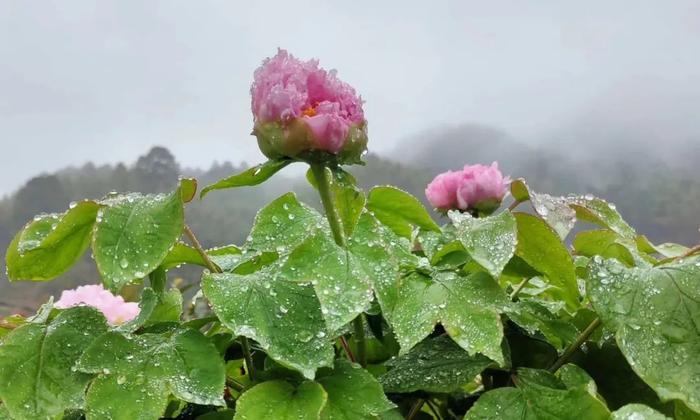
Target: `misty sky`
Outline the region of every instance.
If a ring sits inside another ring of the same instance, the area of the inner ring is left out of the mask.
[[[249,93],[252,71],[279,46],[302,58],[319,57],[322,66],[338,69],[340,77],[355,86],[366,101],[371,151],[393,151],[401,140],[435,126],[473,122],[494,125],[527,142],[556,137],[572,126],[605,120],[667,134],[667,128],[682,126],[677,136],[700,134],[700,1],[560,1],[411,1],[186,1],[102,0],[24,1],[0,0],[0,195],[11,192],[36,173],[84,163],[130,162],[156,144],[167,146],[184,165],[209,167],[213,160],[262,160],[252,136]]]

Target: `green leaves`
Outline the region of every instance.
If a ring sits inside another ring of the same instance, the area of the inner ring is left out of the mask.
[[[578,295],[578,287],[572,258],[556,233],[540,218],[524,213],[515,213],[514,215],[517,225],[517,236],[518,240],[516,254],[530,266],[546,276],[556,292],[557,296],[564,300],[569,308],[574,309],[579,306]]]
[[[98,335],[102,334],[107,328],[104,317],[94,309],[86,307],[76,307],[63,311],[49,323],[27,323],[17,328],[7,335],[0,346],[0,397],[12,417],[18,419],[32,419],[52,417],[69,408],[82,408],[84,403],[84,393],[91,376],[74,370],[73,366],[84,351]]]
[[[272,202],[258,212],[246,246],[252,249],[262,251],[275,251],[279,253],[287,253],[291,251],[308,237],[312,235],[316,229],[327,228],[327,222],[314,210],[298,201],[294,193],[287,193]]]
[[[470,355],[450,338],[445,336],[441,336],[424,340],[407,353],[388,363],[391,370],[379,378],[386,393],[407,393],[421,390],[426,392],[447,393],[456,391],[465,384],[471,381],[486,368],[494,364],[490,359],[481,355]]]
[[[517,371],[516,388],[500,388],[486,392],[467,413],[465,419],[481,420],[562,419],[570,419],[605,420],[609,419],[610,414],[605,405],[594,397],[589,391],[587,384],[567,384],[562,380],[545,371],[522,368]]]
[[[317,420],[371,419],[395,407],[385,396],[381,386],[371,374],[358,366],[343,360],[337,360],[333,370],[325,371],[317,382],[305,381],[296,387],[287,382],[279,380],[270,381],[259,384],[244,393],[237,402],[235,420],[275,419],[284,420],[310,419]]]
[[[499,277],[503,269],[514,254],[516,246],[516,221],[512,214],[506,211],[494,216],[479,218],[475,218],[468,214],[451,211],[449,216],[455,226],[456,236],[464,246],[472,259],[480,265],[495,278]]]
[[[83,254],[89,245],[91,233],[99,207],[94,201],[82,201],[72,206],[66,213],[38,216],[17,234],[8,248],[6,256],[7,273],[10,280],[37,280],[41,281],[50,280],[66,272]]]
[[[327,402],[321,413],[320,418],[324,420],[367,419],[374,419],[382,413],[394,408],[394,404],[390,402],[384,394],[382,387],[370,373],[356,365],[342,359],[338,359],[332,372],[327,373],[318,379],[328,396]]]
[[[115,332],[108,332],[93,342],[80,359],[77,366],[79,371],[98,374],[88,389],[85,410],[88,418],[110,418],[114,419],[157,418],[163,414],[170,394],[185,401],[203,405],[224,405],[223,396],[225,377],[224,365],[214,345],[198,331],[187,329],[178,329],[162,334],[145,334],[134,336],[125,336]]]
[[[412,231],[412,224],[426,230],[439,232],[440,228],[433,220],[418,199],[407,193],[397,188],[389,186],[380,186],[372,189],[368,195],[367,208],[384,224],[392,229],[397,235],[410,238]]]
[[[245,275],[230,273],[217,274],[205,273],[202,280],[202,289],[220,320],[237,335],[241,335],[256,340],[269,356],[284,365],[298,370],[308,378],[313,378],[317,367],[332,365],[334,355],[332,346],[327,336],[327,329],[318,300],[310,284],[303,285],[283,279],[279,274],[279,266],[271,265],[259,271]]]
[[[180,188],[168,195],[145,196],[138,194],[130,194],[113,198],[106,201],[106,207],[99,211],[93,239],[93,252],[95,260],[105,285],[114,290],[135,279],[142,278],[159,266],[182,233],[184,225],[184,213]]]
[[[296,387],[284,381],[278,380],[260,383],[247,391],[238,399],[235,420],[252,420],[265,419],[288,420],[318,420],[328,397],[322,386],[318,383],[307,381]]]
[[[612,413],[610,420],[665,420],[670,418],[649,407],[639,404],[628,404]]]
[[[282,274],[288,279],[296,282],[309,283],[313,285],[320,303],[323,314],[330,331],[335,331],[351,321],[359,314],[368,308],[373,296],[371,283],[360,265],[356,263],[353,255],[337,245],[325,232],[320,231],[308,239],[292,252],[283,268]]]
[[[211,191],[245,186],[252,186],[260,184],[272,177],[276,173],[291,163],[291,160],[270,160],[266,162],[250,168],[240,173],[221,180],[204,188],[200,194],[200,198],[202,198]]]
[[[421,274],[414,273],[404,278],[399,289],[398,301],[392,316],[391,323],[401,348],[401,354],[405,354],[415,345],[432,332],[436,323],[441,323],[452,339],[470,354],[480,353],[502,364],[504,360],[501,348],[503,329],[499,313],[508,303],[508,299],[497,283],[486,273],[478,272],[467,277],[449,272],[435,273],[434,279]]]
[[[690,259],[652,268],[629,268],[615,260],[604,260],[598,257],[590,262],[587,288],[595,309],[605,324],[616,331],[616,341],[635,372],[656,391],[662,400],[679,399],[694,411],[700,412],[700,367],[695,357],[700,351],[700,333],[697,326],[700,316],[700,263],[699,259]]]

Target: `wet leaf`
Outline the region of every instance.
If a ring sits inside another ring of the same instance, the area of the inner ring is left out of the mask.
[[[670,418],[649,407],[639,404],[629,404],[611,413],[612,414],[609,420],[670,420]]]
[[[235,420],[256,420],[265,419],[288,420],[318,420],[322,410],[328,400],[328,396],[320,384],[308,381],[302,383],[297,387],[279,379],[258,384],[244,393],[237,401],[236,408]]]
[[[700,364],[696,363],[696,357],[700,352],[700,281],[700,259],[691,259],[651,268],[629,268],[614,259],[593,258],[588,268],[587,288],[595,309],[606,326],[615,330],[616,341],[634,371],[657,392],[662,401],[678,398],[694,410],[700,412]]]
[[[498,278],[505,266],[514,254],[516,246],[516,220],[510,212],[502,212],[497,215],[481,218],[475,218],[468,214],[451,211],[449,216],[455,226],[456,236],[462,243],[472,259],[484,268],[493,276]]]
[[[518,240],[516,254],[531,267],[546,276],[553,288],[552,293],[566,302],[568,307],[573,309],[579,306],[579,294],[575,270],[571,256],[557,234],[543,221],[538,217],[524,213],[515,213],[514,216],[517,223],[517,234]]]
[[[214,345],[198,331],[182,328],[160,334],[149,333],[133,336],[109,332],[100,337],[87,349],[78,362],[77,368],[83,372],[98,374],[87,391],[85,410],[88,418],[132,419],[137,418],[157,418],[162,416],[171,394],[182,400],[202,405],[224,405],[223,397],[225,377],[224,363]]]
[[[430,215],[420,202],[420,201],[410,194],[397,188],[389,186],[379,186],[373,188],[368,195],[367,204],[367,208],[384,224],[392,229],[397,235],[410,238],[412,231],[412,226],[416,226],[425,230],[439,232],[440,228],[434,221]]]
[[[182,233],[184,226],[184,213],[180,190],[179,189],[167,195],[151,195],[129,194],[110,198],[104,201],[107,206],[99,211],[94,232],[92,248],[95,260],[105,285],[115,291],[135,279],[143,278],[158,267],[164,260]]]
[[[522,299],[509,306],[506,312],[513,322],[525,329],[528,333],[533,334],[540,331],[552,345],[557,348],[562,349],[568,344],[574,341],[579,333],[578,329],[568,320],[561,319],[554,314],[546,307],[540,303],[529,299]]]
[[[283,365],[300,371],[308,378],[313,378],[317,367],[331,366],[334,354],[333,347],[327,335],[327,329],[317,297],[311,285],[303,285],[286,280],[279,275],[280,267],[275,264],[248,275],[238,275],[234,273],[213,274],[205,273],[202,280],[203,291],[220,320],[237,335],[242,335],[257,341],[270,357]]]
[[[266,162],[250,168],[240,173],[218,181],[215,183],[207,186],[200,192],[200,198],[204,198],[210,191],[224,189],[246,186],[252,186],[260,184],[272,177],[272,176],[292,162],[291,160],[270,160]]]
[[[391,323],[401,348],[400,354],[405,354],[414,346],[431,333],[437,323],[441,323],[450,337],[470,354],[480,353],[504,365],[504,360],[501,348],[501,342],[503,338],[503,328],[499,314],[508,303],[508,299],[497,283],[486,273],[478,272],[469,276],[464,276],[449,272],[435,273],[434,279],[421,274],[414,273],[404,278],[400,286],[398,300],[392,318]]]
[[[537,420],[541,419],[574,420],[584,419],[589,420],[608,420],[610,415],[604,404],[589,393],[584,386],[568,386],[558,378],[546,371],[522,368],[517,373],[516,388],[498,388],[484,393],[467,413],[465,420]]]
[[[64,213],[38,216],[17,234],[7,249],[6,260],[7,274],[10,280],[28,280],[43,281],[50,280],[64,273],[79,260],[89,245],[92,230],[100,205],[93,201],[81,201]]]
[[[407,353],[387,363],[391,369],[379,378],[386,392],[393,393],[407,393],[421,390],[426,392],[447,393],[453,392],[472,380],[487,367],[494,365],[493,361],[482,355],[471,356],[450,338],[445,336],[441,336],[424,340]]]
[[[100,313],[90,307],[76,307],[61,311],[50,323],[27,323],[15,329],[5,337],[0,347],[0,398],[13,418],[20,419],[33,419],[53,417],[70,408],[82,408],[84,403],[84,393],[91,376],[74,370],[73,366],[83,352],[95,338],[107,330],[106,321]]]
[[[622,237],[634,241],[636,238],[636,234],[633,228],[626,223],[616,209],[615,205],[599,198],[594,197],[591,195],[583,196],[571,196],[566,198],[568,204],[575,210],[576,214],[579,219],[605,227],[617,233]]]
[[[328,372],[317,380],[322,386],[328,397],[327,402],[322,410],[320,418],[324,420],[365,419],[370,420],[377,418],[376,416],[395,407],[387,398],[379,382],[366,370],[357,365],[342,359],[336,359],[335,366],[332,372]]]

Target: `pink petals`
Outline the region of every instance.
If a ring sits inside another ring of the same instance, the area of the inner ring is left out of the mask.
[[[56,308],[63,309],[81,305],[85,305],[90,306],[100,311],[106,318],[110,325],[120,325],[135,318],[139,314],[140,309],[137,303],[129,302],[125,302],[121,296],[115,296],[109,291],[104,289],[102,285],[84,285],[72,290],[64,290],[61,295],[60,299],[54,304]]]

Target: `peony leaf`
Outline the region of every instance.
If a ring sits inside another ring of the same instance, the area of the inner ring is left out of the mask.
[[[326,420],[363,419],[372,420],[382,413],[392,409],[396,406],[387,399],[379,382],[366,370],[357,365],[341,359],[336,359],[335,366],[332,372],[322,376],[317,380],[322,386],[328,397],[327,402],[322,411],[320,418]]]
[[[569,308],[574,309],[579,306],[579,294],[574,264],[568,251],[556,233],[543,220],[538,217],[524,213],[515,213],[514,216],[517,223],[517,236],[518,240],[516,254],[532,268],[545,275],[554,288],[553,292],[556,296],[565,301]]]
[[[105,207],[99,210],[94,231],[92,247],[96,264],[106,286],[115,291],[131,281],[145,277],[162,263],[182,233],[184,226],[184,213],[180,188],[167,195],[148,195],[132,194],[120,195],[103,200]]]
[[[220,320],[237,335],[241,335],[257,341],[270,357],[283,365],[300,371],[308,378],[313,378],[317,368],[332,365],[334,353],[332,344],[327,335],[327,329],[318,300],[311,285],[304,285],[286,280],[280,274],[279,264],[274,264],[244,276],[233,273],[205,273],[202,280],[202,289]]]
[[[288,420],[318,420],[322,410],[328,399],[328,395],[320,384],[309,381],[303,382],[297,387],[281,380],[274,380],[261,383],[248,390],[237,400],[234,420],[254,420],[265,419]]]
[[[114,419],[157,418],[163,415],[170,395],[190,403],[224,406],[223,395],[225,384],[225,371],[223,362],[212,342],[196,330],[180,328],[160,334],[148,333],[135,336],[127,336],[114,332],[106,333],[93,342],[78,361],[77,368],[83,372],[98,374],[87,391],[85,411],[88,418],[110,418]]]
[[[516,220],[510,212],[506,211],[497,215],[481,218],[475,218],[468,214],[451,211],[449,216],[455,227],[455,236],[460,240],[471,257],[475,261],[494,277],[498,278],[508,262],[515,253],[517,238]]]
[[[64,273],[79,260],[89,245],[92,230],[100,206],[96,202],[86,200],[76,204],[64,213],[39,216],[29,223],[17,234],[8,248],[6,256],[7,273],[10,280],[28,280],[43,281],[50,280]]]
[[[13,419],[25,419],[51,418],[62,413],[67,409],[83,408],[85,389],[90,379],[90,375],[75,371],[73,366],[86,348],[92,343],[94,339],[107,330],[105,319],[100,313],[90,307],[76,307],[61,311],[52,321],[45,323],[26,323],[10,332],[0,345],[0,397]]]
[[[679,399],[694,411],[700,412],[700,367],[695,357],[700,351],[700,332],[698,328],[700,313],[700,259],[689,259],[651,268],[629,268],[615,260],[596,257],[589,264],[587,286],[594,307],[605,325],[615,330],[616,341],[635,372],[656,391],[662,400]]]
[[[412,231],[412,225],[430,231],[440,232],[440,228],[435,222],[430,215],[417,198],[406,192],[394,187],[388,186],[379,186],[373,188],[368,195],[367,204],[367,209],[371,211],[381,222],[392,229],[397,235],[410,238]]]
[[[478,272],[469,276],[458,275],[450,272],[435,273],[434,278],[417,273],[410,274],[401,281],[397,303],[392,316],[391,323],[401,348],[400,354],[406,354],[414,346],[431,333],[437,323],[441,323],[450,337],[471,355],[480,353],[504,365],[504,359],[501,348],[501,342],[503,338],[503,328],[499,314],[508,304],[508,299],[503,291],[491,276],[483,272]]]
[[[456,391],[462,386],[471,381],[487,367],[494,365],[493,361],[482,355],[471,356],[451,339],[445,336],[441,336],[424,340],[407,353],[394,359],[386,364],[392,369],[379,378],[386,392],[393,393],[408,393],[418,391],[441,393],[448,393]]]
[[[558,378],[546,371],[525,368],[520,368],[517,373],[516,388],[498,388],[484,393],[466,414],[465,420],[480,420],[565,419],[608,420],[610,415],[605,405],[591,394],[585,385],[568,385]]]
[[[224,189],[246,186],[254,186],[262,183],[270,178],[293,161],[284,159],[282,160],[270,160],[266,162],[250,168],[240,173],[218,181],[215,183],[207,186],[200,192],[200,199],[205,197],[210,191]]]

